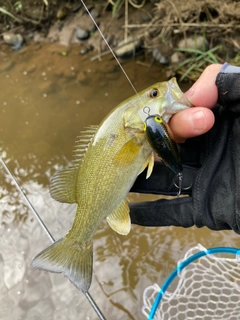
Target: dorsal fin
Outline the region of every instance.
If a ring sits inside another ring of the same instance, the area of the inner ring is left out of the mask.
[[[86,130],[81,132],[79,136],[78,136],[73,149],[73,158],[74,158],[72,162],[73,166],[77,166],[78,167],[81,162],[82,159],[85,154],[88,147],[91,142],[93,137],[98,129],[98,126],[94,125],[92,125],[88,127],[87,126]]]
[[[56,173],[51,180],[50,185],[50,191],[51,197],[58,201],[62,202],[71,203],[76,203],[76,186],[78,174],[79,167],[84,156],[98,128],[98,126],[91,126],[81,133],[76,142],[74,148],[74,156],[73,165],[66,169]]]

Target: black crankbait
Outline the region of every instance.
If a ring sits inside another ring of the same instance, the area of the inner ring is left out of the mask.
[[[182,180],[183,176],[182,171],[183,169],[177,145],[171,138],[169,134],[166,126],[162,118],[158,115],[150,115],[145,119],[144,129],[146,136],[147,140],[156,154],[157,154],[163,163],[174,172],[177,176],[179,181],[179,185],[173,184],[179,189],[178,196],[181,194],[182,186]]]
[[[154,151],[161,159],[163,163],[167,166],[176,174],[181,173],[183,169],[180,157],[178,150],[177,145],[171,138],[169,134],[166,126],[163,120],[160,116],[156,115],[149,115],[146,119],[144,129],[146,134],[146,138]]]

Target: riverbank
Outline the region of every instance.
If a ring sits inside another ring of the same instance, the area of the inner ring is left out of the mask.
[[[240,37],[239,32],[240,2],[228,0],[219,6],[219,0],[190,0],[186,2],[179,0],[173,2],[169,0],[156,1],[152,0],[140,1],[135,0],[97,1],[85,0],[86,4],[93,17],[103,33],[109,44],[119,58],[124,59],[140,55],[144,57],[151,56],[153,62],[171,65],[173,74],[194,80],[209,63],[228,61],[240,65]],[[1,45],[12,45],[13,50],[19,50],[30,43],[56,42],[68,48],[73,44],[79,45],[81,54],[86,54],[90,51],[96,52],[96,58],[101,58],[102,55],[108,54],[109,50],[92,20],[81,3],[77,1],[55,1],[40,0],[32,2],[26,1],[6,1],[0,9],[0,25],[2,37]]]

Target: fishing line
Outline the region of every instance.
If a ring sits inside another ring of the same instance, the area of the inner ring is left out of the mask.
[[[111,47],[103,34],[101,30],[97,24],[94,18],[88,9],[84,1],[82,0],[81,1],[86,11],[92,20],[93,22],[100,34],[110,51],[118,64],[123,73],[127,79],[129,83],[138,97],[140,100],[140,98],[137,91],[134,86],[127,74],[123,67],[119,61]]]
[[[33,206],[32,204],[26,195],[23,190],[18,183],[16,179],[2,158],[3,157],[0,157],[0,161],[3,167],[7,173],[12,179],[13,180],[15,185],[19,192],[23,197],[27,204],[30,209],[41,226],[53,244],[55,241],[55,240],[50,232],[42,220],[40,216]],[[89,293],[89,292],[84,293],[85,292],[83,292],[91,305],[94,310],[97,314],[100,320],[106,320],[96,303]]]

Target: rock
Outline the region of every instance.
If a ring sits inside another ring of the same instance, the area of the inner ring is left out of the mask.
[[[60,23],[58,20],[57,22],[53,24],[50,28],[48,33],[47,40],[51,42],[55,42],[59,41],[59,23]]]
[[[36,43],[41,43],[45,41],[46,41],[46,39],[43,34],[42,34],[39,32],[35,32],[33,36],[33,39],[34,43],[38,44]]]
[[[177,46],[177,47],[182,49],[185,48],[197,49],[203,51],[205,51],[206,50],[208,46],[208,42],[207,42],[206,38],[205,38],[201,36],[194,36],[184,39],[180,40]]]
[[[71,25],[65,25],[63,29],[59,33],[59,43],[64,46],[68,47],[69,46],[71,42],[73,37],[74,37],[74,27],[73,29]]]
[[[60,20],[63,20],[67,15],[67,11],[66,7],[63,7],[61,8],[57,11],[56,18]]]
[[[93,49],[92,46],[88,45],[86,47],[85,45],[81,47],[80,52],[81,55],[85,55],[86,54]]]
[[[90,12],[93,18],[95,19],[99,17],[100,16],[99,11],[95,8],[93,8]]]
[[[154,48],[152,52],[152,55],[154,59],[160,63],[165,65],[168,64],[169,64],[169,60],[163,55],[162,54],[160,50],[158,49],[160,48]]]
[[[178,52],[174,52],[170,58],[171,63],[174,64],[178,64],[180,62],[179,53]]]
[[[91,33],[87,30],[85,30],[81,28],[77,28],[76,31],[76,37],[80,40],[85,40],[89,38],[90,34]]]
[[[14,49],[17,50],[21,48],[23,44],[24,40],[21,34],[16,34],[8,32],[3,34],[3,39],[5,42],[6,43],[13,46]]]
[[[142,41],[139,39],[135,39],[131,37],[129,37],[126,42],[125,40],[124,40],[118,43],[118,47],[115,51],[116,56],[120,58],[125,59],[132,57],[133,55],[137,55],[141,52],[142,46]]]

